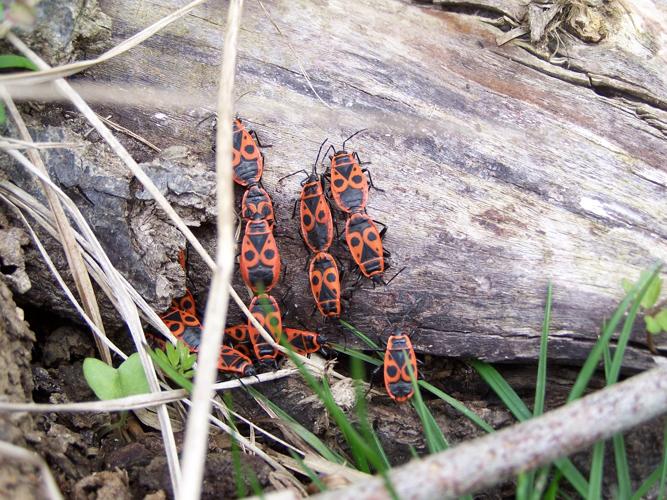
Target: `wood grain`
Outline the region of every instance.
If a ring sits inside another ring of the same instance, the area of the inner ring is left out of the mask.
[[[667,207],[665,203],[667,142],[662,130],[633,109],[660,118],[661,104],[616,90],[613,94],[559,77],[559,69],[516,45],[496,46],[499,30],[473,17],[395,0],[331,1],[277,0],[266,5],[306,68],[317,91],[332,108],[324,107],[307,87],[294,56],[254,1],[247,2],[240,37],[237,85],[237,112],[272,148],[266,150],[265,186],[277,205],[277,238],[288,272],[281,290],[291,287],[288,306],[292,319],[337,334],[338,325],[324,325],[311,311],[312,301],[303,268],[307,253],[299,239],[297,221],[291,219],[292,200],[298,195],[300,175],[278,182],[284,175],[311,165],[320,142],[327,136],[336,144],[358,129],[369,128],[349,143],[370,166],[374,181],[385,191],[371,191],[368,213],[389,226],[384,246],[392,252],[392,271],[407,267],[388,288],[365,285],[355,293],[344,317],[364,331],[383,338],[389,321],[397,322],[420,301],[405,326],[416,329],[413,340],[418,350],[439,355],[504,362],[535,361],[548,280],[554,285],[551,355],[559,362],[576,365],[586,356],[602,322],[622,296],[621,278],[634,278],[653,261],[667,258]],[[98,82],[172,89],[177,94],[210,92],[211,98],[189,113],[175,113],[169,106],[108,109],[116,122],[143,135],[157,146],[185,145],[210,157],[212,132],[199,122],[213,108],[221,45],[219,29],[226,7],[212,1],[130,52],[81,76]],[[113,18],[115,43],[181,5],[171,1],[103,0],[102,9]],[[616,76],[664,97],[665,73],[652,72],[659,59],[643,62],[629,53],[613,52],[614,46],[589,48],[597,66],[590,71],[605,77],[605,64],[618,70],[620,59],[637,70]],[[653,363],[638,328],[626,367],[635,371]],[[201,291],[210,278],[203,270],[194,277]],[[342,245],[334,252],[346,259]],[[548,64],[556,75],[539,69]],[[578,56],[587,49],[577,46]]]

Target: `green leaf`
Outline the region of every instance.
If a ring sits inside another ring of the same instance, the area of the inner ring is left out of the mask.
[[[0,125],[3,125],[6,121],[6,111],[4,103],[0,102]]]
[[[181,361],[181,368],[184,372],[192,368],[197,360],[197,356],[194,354],[189,354],[185,359]]]
[[[19,69],[26,69],[35,71],[38,69],[37,66],[25,57],[17,55],[5,54],[0,56],[0,69],[10,69],[14,68]]]
[[[159,349],[149,350],[147,352],[162,371],[177,384],[191,393],[193,389],[193,383],[185,376],[177,371],[170,363],[165,353]]]
[[[661,333],[662,329],[660,324],[656,318],[648,315],[647,314],[644,318],[646,329],[650,334],[656,334]]]
[[[89,386],[100,400],[105,400],[116,399],[122,397],[122,391],[119,374],[116,369],[100,360],[95,358],[85,358],[83,365],[83,374]]]
[[[654,306],[661,292],[662,280],[657,274],[651,282],[641,302],[641,306],[646,309],[648,309]]]
[[[177,348],[172,344],[167,342],[166,347],[166,351],[167,357],[170,363],[173,367],[178,367],[179,355]]]
[[[119,380],[123,396],[127,396],[141,394],[149,393],[150,389],[141,361],[139,353],[135,353],[130,356],[119,366],[118,370]]]
[[[663,331],[667,331],[667,309],[661,309],[654,317],[655,319]]]
[[[179,354],[179,365],[181,365],[182,366],[185,360],[189,358],[190,352],[189,348],[182,341],[178,341],[177,347]]]
[[[160,359],[163,363],[169,364],[169,361],[164,351],[160,349],[154,349],[153,351],[154,355]]]

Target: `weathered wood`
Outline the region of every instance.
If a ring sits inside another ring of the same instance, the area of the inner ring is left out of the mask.
[[[293,55],[254,1],[247,3],[242,22],[238,71],[238,112],[272,148],[265,150],[267,164],[263,183],[277,204],[278,243],[289,270],[281,291],[291,286],[290,313],[311,328],[323,325],[313,314],[303,264],[308,255],[299,240],[297,220],[291,220],[292,201],[299,191],[299,175],[279,182],[280,177],[311,164],[322,138],[329,137],[336,143],[360,128],[370,129],[349,143],[370,165],[374,180],[384,191],[371,191],[368,213],[390,226],[384,244],[392,253],[393,271],[407,268],[388,288],[366,286],[356,292],[344,318],[366,331],[381,337],[386,328],[385,318],[398,322],[417,300],[422,301],[407,323],[418,327],[413,339],[419,350],[435,354],[509,362],[535,360],[547,282],[554,282],[554,299],[551,352],[557,361],[579,364],[621,295],[620,279],[634,278],[653,261],[667,258],[666,153],[662,107],[665,85],[657,37],[645,45],[655,58],[641,61],[632,51],[617,49],[622,41],[609,35],[599,47],[574,43],[568,48],[574,56],[562,67],[547,63],[514,43],[498,47],[495,39],[502,31],[474,17],[398,1],[316,2],[279,0],[266,5],[307,68],[316,90],[333,108],[323,106],[308,88]],[[169,107],[108,108],[114,120],[162,147],[182,143],[204,153],[210,151],[212,134],[199,121],[213,108],[225,8],[210,2],[132,51],[83,75],[99,82],[154,86],[183,93],[211,91],[211,99],[187,114],[173,113]],[[102,9],[114,19],[113,40],[120,41],[181,4],[171,1],[103,0]],[[631,347],[627,367],[638,369],[653,363],[645,348]],[[207,284],[209,274],[195,263],[194,279],[200,289]],[[622,80],[629,89],[645,88],[649,98],[619,87]],[[345,258],[342,245],[336,252]]]

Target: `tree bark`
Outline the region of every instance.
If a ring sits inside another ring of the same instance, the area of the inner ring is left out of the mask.
[[[549,356],[558,363],[579,364],[587,354],[602,323],[622,297],[621,278],[636,279],[641,269],[667,256],[666,154],[667,94],[663,32],[664,6],[648,13],[629,1],[597,12],[564,13],[560,31],[549,32],[547,12],[513,2],[440,2],[442,8],[400,1],[316,2],[279,0],[266,5],[285,37],[280,36],[255,2],[247,2],[239,43],[237,113],[268,145],[263,183],[277,205],[277,238],[287,273],[275,295],[288,293],[286,325],[302,324],[342,340],[342,329],[311,314],[312,300],[303,266],[309,255],[300,240],[297,220],[291,218],[293,200],[298,196],[300,175],[281,180],[282,176],[312,165],[320,142],[327,136],[337,145],[358,129],[369,128],[347,144],[367,162],[378,190],[371,190],[368,213],[389,227],[384,243],[393,255],[387,277],[406,267],[390,286],[373,288],[367,280],[353,295],[342,317],[378,339],[385,339],[388,321],[416,330],[412,339],[418,351],[458,358],[472,357],[495,362],[523,362],[536,360],[547,282],[555,286]],[[185,144],[209,162],[213,133],[201,120],[212,110],[222,41],[218,32],[226,9],[208,2],[137,48],[85,73],[82,78],[104,83],[158,87],[186,97],[212,92],[188,113],[149,104],[108,108],[113,119],[161,148]],[[113,43],[118,43],[176,7],[170,1],[102,0],[101,7],[113,19]],[[653,364],[640,323],[626,358],[626,369],[637,370]],[[191,275],[202,304],[211,274],[193,258]],[[327,108],[312,94],[286,41],[291,44]],[[534,46],[513,37],[492,24],[513,28],[539,39]],[[343,241],[334,251],[350,269],[348,254]],[[137,143],[133,149],[141,161],[154,154]],[[338,213],[339,230],[345,219]],[[206,226],[200,233],[210,239]]]

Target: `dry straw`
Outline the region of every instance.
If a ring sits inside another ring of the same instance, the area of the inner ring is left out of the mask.
[[[109,349],[103,340],[106,336],[98,304],[84,261],[74,237],[72,229],[63,209],[55,193],[46,183],[42,182],[42,188],[55,219],[59,234],[59,240],[62,244],[70,270],[78,292],[83,302],[83,308],[96,327],[95,341],[102,358],[106,363],[111,364],[111,357]],[[0,86],[0,94],[16,125],[23,141],[31,142],[32,138],[14,102],[4,87]],[[46,167],[38,150],[34,149],[28,149],[27,154],[31,161],[44,175],[48,176]]]
[[[207,450],[208,427],[206,423],[211,409],[212,388],[217,372],[217,359],[223,337],[228,305],[228,292],[233,271],[235,246],[234,229],[234,201],[231,159],[232,155],[233,85],[235,74],[237,43],[243,0],[230,0],[226,26],[217,109],[216,163],[217,239],[217,255],[205,315],[201,347],[199,351],[198,366],[192,397],[193,402],[188,416],[183,459],[183,487],[189,498],[197,500],[200,496]]]

